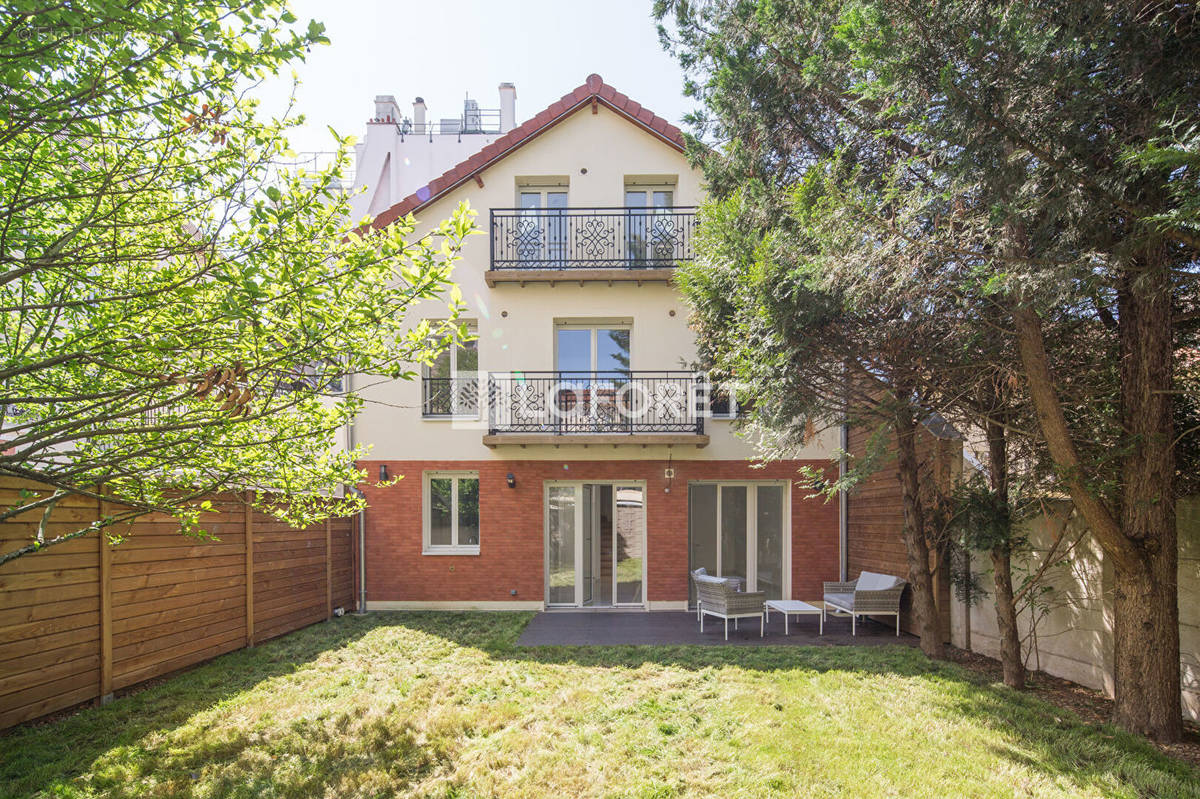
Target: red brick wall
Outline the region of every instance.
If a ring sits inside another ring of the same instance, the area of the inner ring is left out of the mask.
[[[543,601],[544,480],[644,480],[647,488],[647,598],[651,601],[684,601],[688,595],[687,484],[694,480],[751,480],[796,479],[801,465],[828,466],[825,462],[785,461],[754,469],[745,461],[674,461],[670,493],[665,493],[667,461],[369,461],[361,464],[374,479],[385,462],[390,476],[404,475],[397,484],[385,488],[363,487],[369,505],[366,515],[366,601],[431,601],[454,602]],[[480,555],[422,555],[422,472],[433,470],[471,470],[480,474]],[[820,598],[822,581],[838,578],[838,503],[806,498],[806,489],[792,485],[792,593],[797,599]],[[504,478],[509,471],[516,476],[516,488],[508,488]]]

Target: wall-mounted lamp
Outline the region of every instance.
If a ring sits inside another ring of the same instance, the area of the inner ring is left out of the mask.
[[[388,478],[388,469],[386,464],[381,464],[379,468],[379,477],[380,481],[386,481]]]
[[[506,483],[509,488],[515,488],[516,482],[515,476],[512,472],[506,473]]]

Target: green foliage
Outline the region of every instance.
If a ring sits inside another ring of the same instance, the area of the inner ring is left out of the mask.
[[[456,322],[459,304],[450,276],[460,243],[472,229],[473,212],[464,207],[417,242],[411,217],[380,231],[356,226],[338,176],[348,163],[348,139],[337,138],[338,154],[325,170],[290,173],[275,164],[290,155],[285,132],[296,120],[263,119],[252,97],[254,84],[326,41],[321,24],[299,25],[285,2],[204,3],[166,0],[136,3],[8,4],[0,13],[0,84],[5,91],[0,119],[0,310],[0,476],[33,479],[51,488],[0,514],[52,508],[55,499],[69,493],[100,494],[127,504],[125,515],[165,509],[195,532],[202,494],[256,488],[263,506],[297,525],[357,510],[358,499],[333,494],[364,477],[354,464],[364,451],[337,449],[333,441],[362,407],[356,394],[345,389],[348,375],[407,378],[466,333]],[[406,310],[420,301],[444,302],[446,321],[408,325]]]

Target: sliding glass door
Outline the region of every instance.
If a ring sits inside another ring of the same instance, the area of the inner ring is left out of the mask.
[[[689,570],[704,567],[710,574],[741,579],[743,591],[764,591],[769,599],[781,599],[787,595],[790,584],[787,578],[786,513],[787,494],[786,483],[745,482],[741,483],[692,483],[689,487]]]
[[[553,607],[644,606],[645,542],[645,490],[643,486],[619,483],[556,483],[546,486],[546,603]]]

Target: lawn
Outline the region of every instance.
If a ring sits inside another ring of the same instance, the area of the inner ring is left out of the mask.
[[[1200,775],[1140,740],[1107,727],[1087,726],[1065,711],[994,685],[954,665],[932,663],[910,647],[699,647],[519,648],[514,644],[528,614],[413,614],[341,618],[221,659],[115,703],[0,738],[0,794],[7,796],[216,797],[498,796],[945,797],[1200,797]]]

